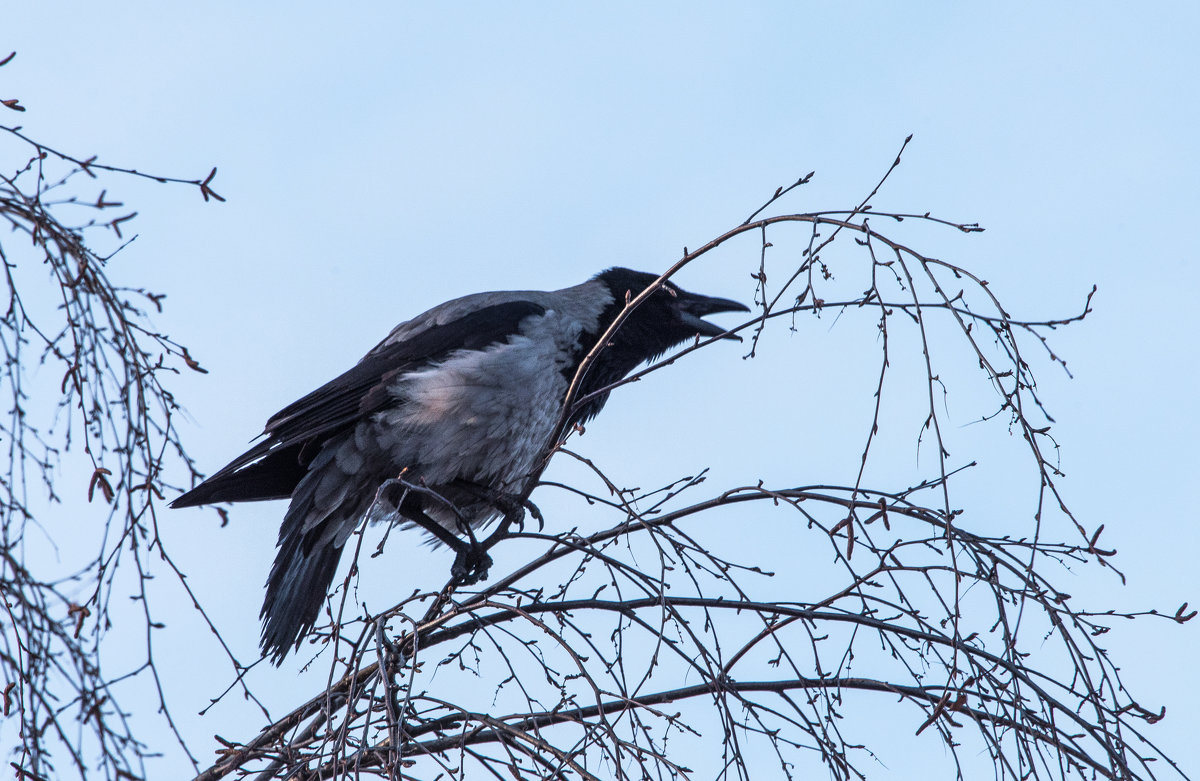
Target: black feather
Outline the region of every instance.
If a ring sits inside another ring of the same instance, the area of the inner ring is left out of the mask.
[[[545,308],[529,301],[515,301],[485,307],[445,324],[432,326],[396,344],[377,346],[354,367],[270,417],[264,430],[265,439],[171,503],[171,507],[178,508],[223,502],[289,498],[324,441],[392,403],[387,387],[397,375],[435,363],[457,350],[478,350],[517,334],[520,322],[530,315],[544,314]]]
[[[268,580],[267,596],[260,612],[260,618],[264,619],[261,642],[274,663],[278,665],[297,641],[314,626],[336,573],[342,549],[331,545],[313,545],[311,539],[316,533],[305,535],[281,535],[278,554]]]
[[[264,432],[284,445],[340,429],[388,406],[392,401],[386,387],[396,376],[437,362],[456,350],[478,350],[501,341],[518,332],[520,321],[531,315],[544,314],[545,308],[531,302],[515,301],[485,307],[446,324],[431,327],[395,344],[378,346],[364,357],[355,367],[275,414],[267,423]]]
[[[314,454],[301,443],[268,451],[264,449],[265,456],[247,466],[224,474],[219,473],[173,501],[170,506],[174,508],[188,507],[227,502],[271,500],[289,498],[306,472]]]
[[[688,295],[668,281],[628,317],[582,378],[576,399],[583,398],[622,379],[643,362],[654,360],[672,347],[695,336],[695,332],[685,327],[673,313],[680,296]],[[595,277],[608,286],[613,299],[599,318],[605,328],[616,319],[625,306],[654,282],[658,275],[615,266]],[[602,393],[584,404],[568,419],[568,425],[589,420],[599,413],[608,400],[608,393]]]

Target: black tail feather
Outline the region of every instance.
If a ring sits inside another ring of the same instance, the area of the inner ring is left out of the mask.
[[[307,472],[309,459],[303,452],[304,443],[288,447],[275,450],[256,462],[238,469],[223,469],[171,502],[172,509],[225,502],[253,501],[289,498]]]
[[[334,578],[343,548],[330,542],[305,545],[305,535],[298,534],[281,539],[278,553],[267,582],[266,595],[260,616],[263,620],[261,647],[274,664],[279,665],[292,648],[314,627]]]

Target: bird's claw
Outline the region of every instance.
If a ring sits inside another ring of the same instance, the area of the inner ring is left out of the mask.
[[[529,500],[516,494],[464,481],[458,484],[488,503],[503,515],[503,521],[502,530],[506,530],[509,526],[515,525],[523,532],[526,511],[538,522],[539,532],[544,530],[545,520],[539,508]]]
[[[531,501],[525,500],[524,504],[529,513],[538,523],[538,528],[539,532],[544,531],[545,525],[545,519],[539,508]],[[523,531],[523,522],[521,525]]]
[[[514,495],[497,492],[491,499],[493,504],[504,513],[505,526],[516,525],[520,531],[524,531],[526,512],[538,522],[539,532],[544,530],[545,520],[543,515],[538,507],[528,499],[522,499]]]
[[[469,586],[486,579],[492,562],[491,558],[484,548],[477,543],[465,545],[458,550],[455,560],[451,568],[451,577],[460,585]]]

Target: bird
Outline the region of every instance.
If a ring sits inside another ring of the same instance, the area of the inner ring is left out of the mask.
[[[270,417],[258,443],[172,502],[174,509],[228,502],[288,499],[261,610],[261,650],[277,666],[315,627],[348,539],[363,521],[389,521],[425,528],[434,544],[443,543],[457,551],[452,576],[467,584],[486,576],[490,561],[472,531],[499,518],[520,518],[524,509],[522,495],[538,476],[551,438],[593,418],[606,403],[613,384],[677,346],[698,338],[739,338],[703,316],[750,309],[735,300],[691,294],[667,280],[626,317],[576,380],[576,372],[629,302],[659,280],[658,275],[614,266],[577,285],[553,291],[501,291],[472,294],[445,302],[397,326],[350,369]],[[563,411],[573,381],[579,403]]]

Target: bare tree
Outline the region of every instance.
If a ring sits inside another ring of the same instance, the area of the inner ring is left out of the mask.
[[[152,591],[152,562],[174,568],[158,537],[157,514],[164,491],[163,473],[173,462],[192,468],[174,424],[176,402],[163,383],[166,376],[183,369],[203,371],[182,345],[152,328],[148,314],[162,312],[162,294],[114,284],[105,270],[130,239],[125,233],[136,214],[108,195],[104,182],[122,175],[196,187],[205,200],[223,200],[210,187],[216,169],[201,181],[151,175],[60,152],[32,139],[19,126],[0,126],[7,162],[0,174],[0,222],[9,228],[0,245],[7,286],[7,306],[0,320],[0,345],[4,351],[0,390],[8,402],[0,433],[8,463],[0,471],[0,579],[6,620],[0,622],[0,667],[4,676],[3,710],[9,729],[16,725],[20,739],[12,764],[19,777],[40,778],[77,774],[121,778],[146,777],[145,758],[161,750],[140,741],[120,696],[131,681],[148,679],[159,697],[159,713],[184,746],[162,693],[160,665],[153,659],[154,631],[160,624]],[[102,665],[100,652],[112,628],[110,609],[115,593],[131,591],[142,607],[145,655],[113,671]],[[71,535],[95,541],[90,559],[73,575],[47,571],[46,549],[54,550]],[[63,493],[84,492],[98,509],[98,524],[49,521]],[[81,485],[64,479],[82,460],[88,465]],[[3,99],[4,112],[24,112],[18,99]],[[115,245],[106,255],[93,251],[96,242]]]
[[[1183,773],[1154,747],[1143,730],[1161,717],[1129,693],[1100,642],[1113,621],[1134,615],[1087,608],[1057,585],[1065,567],[1114,568],[1100,531],[1073,515],[1061,490],[1055,440],[1034,377],[1034,365],[1067,368],[1047,341],[1053,331],[1087,316],[1091,295],[1076,314],[1038,321],[1013,316],[984,280],[962,266],[930,256],[894,236],[911,224],[970,234],[981,228],[920,213],[878,213],[871,205],[900,156],[862,202],[841,210],[788,214],[781,206],[812,174],[780,189],[747,219],[679,259],[661,278],[725,252],[739,253],[757,289],[755,315],[740,326],[748,358],[773,348],[768,336],[816,317],[866,318],[879,337],[873,414],[861,423],[861,463],[842,485],[755,484],[714,487],[704,471],[649,490],[619,486],[598,464],[569,449],[575,430],[561,430],[546,446],[544,459],[576,460],[592,477],[569,484],[531,479],[526,499],[556,490],[578,499],[578,518],[549,517],[546,528],[507,530],[486,541],[532,552],[518,567],[471,591],[445,584],[375,613],[354,602],[358,560],[383,550],[359,532],[353,567],[329,602],[328,620],[304,651],[328,670],[327,685],[282,718],[267,718],[259,734],[224,743],[217,763],[203,770],[183,734],[174,734],[201,778],[476,777],[556,778],[803,777],[819,766],[839,780],[865,776],[878,742],[855,725],[866,707],[886,712],[901,733],[936,736],[965,776],[981,751],[1001,778],[1150,778]],[[99,187],[107,177],[147,175],[60,153],[32,140],[18,126],[1,129],[26,155],[0,182],[0,215],[13,230],[1,246],[10,304],[1,324],[10,411],[1,431],[10,459],[0,486],[6,616],[0,636],[6,714],[18,717],[22,741],[13,763],[20,777],[147,777],[146,758],[160,749],[141,742],[118,701],[122,686],[134,678],[152,681],[163,720],[174,729],[153,650],[158,623],[151,563],[181,577],[155,526],[168,462],[198,477],[173,424],[176,402],[163,383],[173,371],[201,369],[183,346],[151,327],[146,314],[161,311],[161,295],[114,285],[105,274],[131,217]],[[1003,482],[997,491],[1027,493],[1035,510],[1028,518],[956,503],[956,487],[979,469],[972,454],[949,455],[946,398],[987,397],[980,425],[1011,432],[1031,467],[1029,483]],[[54,536],[35,509],[75,488],[86,489],[107,520],[95,556],[66,581],[31,570],[29,551]],[[913,437],[931,465],[915,485],[871,482],[896,385],[915,375],[923,419]],[[810,592],[781,595],[762,566],[729,554],[731,527],[707,521],[736,512],[781,532],[774,546],[819,571]],[[115,673],[100,669],[118,573],[130,573],[144,618],[145,656]],[[67,453],[87,460],[87,487],[61,484]],[[664,369],[710,342],[700,342],[622,382]],[[209,200],[214,172],[204,180],[148,178],[194,186]],[[249,668],[227,652],[235,689]],[[117,245],[103,256],[90,249],[108,231]],[[1196,615],[1183,606],[1165,617],[1183,623]],[[589,400],[571,393],[562,415]]]
[[[1077,314],[1043,321],[1015,318],[984,280],[959,265],[928,256],[875,227],[915,222],[970,234],[982,228],[924,214],[878,213],[870,206],[900,156],[861,204],[844,210],[766,215],[812,174],[780,189],[745,221],[680,258],[661,279],[739,239],[755,241],[756,316],[740,326],[751,358],[770,329],[797,325],[799,315],[869,316],[879,331],[874,416],[865,422],[860,467],[843,485],[759,484],[710,488],[702,472],[649,491],[618,486],[597,465],[566,448],[573,432],[560,430],[545,455],[577,459],[592,469],[598,488],[532,481],[530,486],[572,492],[586,504],[579,528],[596,529],[598,516],[610,519],[604,531],[552,534],[531,528],[495,534],[487,544],[525,540],[536,552],[527,562],[475,591],[419,592],[377,615],[348,608],[356,566],[330,602],[329,623],[315,638],[315,664],[329,664],[328,687],[245,742],[226,741],[221,760],[197,776],[452,778],[690,778],[698,762],[719,778],[803,777],[820,764],[836,779],[863,777],[875,748],[853,725],[865,707],[891,710],[891,721],[911,733],[935,732],[964,776],[968,758],[984,751],[999,778],[1154,778],[1161,755],[1142,731],[1161,717],[1128,693],[1100,641],[1118,612],[1085,608],[1055,583],[1064,566],[1113,567],[1096,529],[1073,516],[1061,491],[1050,422],[1034,380],[1032,351],[1065,370],[1046,338],[1055,329],[1084,319],[1092,294]],[[973,376],[992,400],[981,424],[1007,428],[1023,442],[1033,481],[999,490],[1028,491],[1037,509],[1029,520],[955,506],[952,489],[977,464],[949,454],[942,405],[953,378]],[[825,551],[820,589],[780,601],[760,567],[723,555],[730,527],[703,521],[735,507],[792,528],[791,548]],[[929,476],[913,486],[867,485],[893,374],[916,367],[925,412],[915,443],[934,452]],[[868,282],[858,295],[841,296],[837,277]],[[1195,615],[1184,605],[1169,618],[1182,623]],[[626,380],[667,368],[678,354]],[[585,402],[571,397],[562,414]]]

